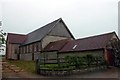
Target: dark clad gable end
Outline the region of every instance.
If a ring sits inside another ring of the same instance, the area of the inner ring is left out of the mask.
[[[60,22],[56,24],[54,28],[50,31],[49,35],[54,36],[59,36],[64,37],[73,38],[74,40],[74,38],[72,34],[66,25],[63,21],[62,19],[61,21],[58,21]]]

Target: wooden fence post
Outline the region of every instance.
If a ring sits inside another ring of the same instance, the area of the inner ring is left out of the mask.
[[[35,68],[36,73],[39,74],[40,72],[40,60],[38,59],[36,59]]]

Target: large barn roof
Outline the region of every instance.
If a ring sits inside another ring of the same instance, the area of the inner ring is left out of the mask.
[[[61,18],[59,19],[54,21],[36,30],[26,35],[28,36],[28,37],[25,43],[23,44],[28,44],[33,42],[40,41],[45,35],[46,37],[46,33],[47,35],[51,29],[61,20]]]
[[[102,49],[106,47],[106,45],[113,36],[114,35],[116,35],[115,32],[110,32],[112,33],[108,33],[100,35],[89,37],[75,40],[69,41],[70,42],[66,44],[60,51],[60,52],[64,52],[77,51],[93,50],[98,49]]]
[[[19,40],[17,38],[17,37],[21,38],[20,37],[18,37],[22,35],[17,35],[16,33],[15,37],[13,34],[11,38],[11,34],[10,36],[8,35],[11,39],[11,42],[13,40],[14,41],[13,39],[17,39],[15,41],[17,41],[18,40],[19,43],[23,43],[22,45],[30,44],[31,43],[42,40],[56,25],[61,21],[64,23],[62,19],[60,18],[56,20],[38,29],[27,34],[26,36],[27,36],[24,42],[25,43],[19,41],[23,41],[21,40],[22,38]],[[72,34],[67,27],[66,28],[71,36],[73,38],[74,38]]]
[[[26,35],[28,36],[28,37],[25,43],[23,44],[28,44],[34,42],[42,40],[56,25],[61,21],[63,21],[62,18],[60,18],[56,20],[38,29]],[[67,27],[66,27],[68,31],[72,38],[75,38],[73,36]]]

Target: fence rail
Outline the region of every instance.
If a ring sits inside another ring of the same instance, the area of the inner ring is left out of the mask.
[[[92,57],[94,56],[88,55],[84,57],[83,58],[75,56],[68,57],[63,59],[62,57],[62,59],[58,58],[59,59],[55,58],[57,59],[53,58],[55,59],[40,59],[36,61],[36,71],[38,74],[47,75],[67,75],[74,74],[74,72],[76,73],[81,72],[94,71],[104,69],[106,69],[108,65],[106,64],[104,60],[100,57],[100,58],[95,57],[97,58]],[[61,59],[62,61],[62,62],[60,61]]]

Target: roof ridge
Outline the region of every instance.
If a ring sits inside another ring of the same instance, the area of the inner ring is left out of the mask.
[[[9,33],[7,34],[17,35],[21,35],[26,36],[26,34],[22,34],[14,33]]]
[[[55,20],[51,22],[50,22],[47,24],[39,28],[32,31],[27,34],[27,35],[32,33],[38,30],[43,28],[48,25],[56,21],[61,20],[61,18]]]
[[[78,39],[75,40],[80,40],[85,39],[97,37],[107,35],[115,33],[115,31],[112,32],[106,33],[105,33],[97,35],[86,37]]]

